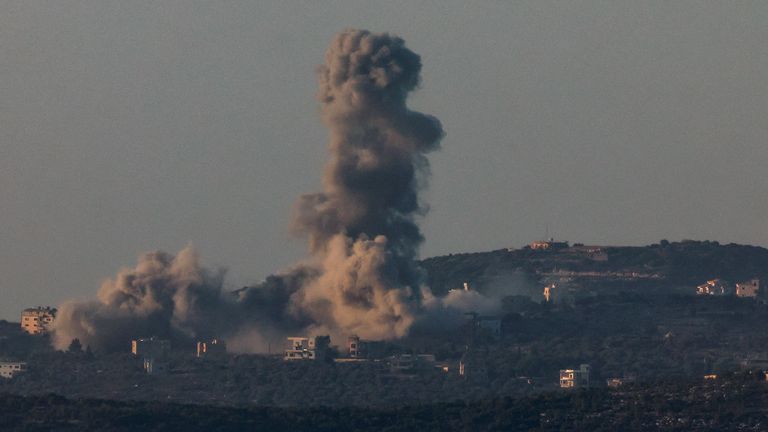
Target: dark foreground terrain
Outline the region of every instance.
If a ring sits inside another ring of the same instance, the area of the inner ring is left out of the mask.
[[[152,430],[216,431],[245,430],[379,431],[438,431],[455,430],[478,431],[556,431],[563,430],[618,431],[662,430],[669,431],[760,431],[768,429],[768,382],[763,381],[763,374],[744,372],[712,380],[661,382],[613,390],[599,389],[544,394],[532,397],[492,399],[469,403],[459,402],[397,408],[327,408],[319,407],[297,408],[261,407],[241,408],[188,405],[159,402],[124,402],[90,399],[67,399],[56,395],[30,396],[0,395],[0,431],[56,430],[61,431],[90,430],[115,431]]]

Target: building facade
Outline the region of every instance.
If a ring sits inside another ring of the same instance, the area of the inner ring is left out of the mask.
[[[590,379],[590,366],[587,364],[581,364],[579,369],[572,369],[560,370],[560,388],[588,388]]]
[[[287,345],[284,354],[284,360],[288,361],[297,360],[311,360],[324,359],[327,355],[330,344],[330,336],[318,336],[316,337],[287,337]]]
[[[385,345],[383,342],[379,341],[361,340],[358,336],[354,335],[347,338],[347,357],[355,359],[376,359],[380,358],[384,355]]]
[[[21,316],[21,328],[26,332],[30,334],[43,334],[50,330],[50,328],[54,322],[57,311],[55,308],[47,307],[37,307],[23,310]]]
[[[759,279],[752,279],[752,280],[739,283],[736,284],[736,295],[739,297],[756,298],[758,295],[760,287],[760,283]]]
[[[15,376],[26,371],[27,369],[27,364],[24,362],[20,362],[2,361],[0,364],[0,377],[7,379],[13,378]]]
[[[551,237],[549,240],[539,241],[534,241],[529,244],[530,249],[535,250],[557,250],[564,249],[569,247],[568,241],[562,242],[553,241],[555,240]]]

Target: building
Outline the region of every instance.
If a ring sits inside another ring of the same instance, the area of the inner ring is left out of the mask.
[[[590,366],[587,364],[581,364],[579,368],[575,370],[573,369],[560,370],[560,388],[589,388],[590,372]]]
[[[132,341],[132,346],[131,350],[132,354],[138,357],[158,359],[164,359],[170,353],[170,341],[168,340],[160,339],[153,336],[149,338],[141,338]]]
[[[698,286],[696,293],[699,295],[728,295],[733,293],[733,290],[729,283],[721,279],[714,279],[708,281],[704,284]]]
[[[217,339],[213,339],[209,341],[198,341],[196,347],[196,357],[200,358],[209,357],[223,357],[226,353],[226,345],[224,341]]]
[[[538,241],[534,241],[529,245],[530,249],[535,250],[540,250],[544,251],[553,250],[559,250],[564,249],[569,247],[568,242],[556,242],[552,237],[548,240]]]
[[[736,284],[736,296],[740,297],[755,298],[758,296],[760,285],[759,279],[752,279],[752,280],[739,283]]]
[[[49,307],[37,307],[23,310],[21,316],[21,328],[26,332],[30,334],[42,334],[47,332],[54,322],[57,311],[57,309]]]
[[[374,359],[381,358],[384,354],[384,343],[380,341],[374,341],[362,340],[356,335],[348,336],[347,345],[347,354],[349,358],[364,359]]]
[[[26,371],[27,369],[27,364],[24,362],[2,361],[0,363],[0,377],[7,379],[10,379],[17,375]]]
[[[326,358],[330,345],[330,336],[318,336],[316,337],[287,337],[287,346],[284,352],[284,360],[288,361],[293,360],[314,360]]]

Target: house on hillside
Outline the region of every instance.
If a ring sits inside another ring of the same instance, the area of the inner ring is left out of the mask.
[[[551,238],[548,240],[534,241],[529,244],[530,249],[534,250],[547,251],[551,251],[564,249],[569,247],[568,241],[560,242],[555,241]]]
[[[748,281],[737,283],[735,292],[738,297],[756,298],[758,295],[760,287],[760,283],[759,279],[753,279]]]
[[[560,388],[589,388],[590,380],[590,365],[586,364],[581,364],[579,369],[572,369],[560,370]]]

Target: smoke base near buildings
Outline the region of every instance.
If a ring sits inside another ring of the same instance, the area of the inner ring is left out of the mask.
[[[322,192],[301,196],[296,205],[293,228],[297,234],[307,237],[309,256],[296,266],[267,279],[264,283],[232,293],[223,290],[224,271],[203,268],[194,249],[189,245],[174,256],[160,251],[142,255],[134,269],[124,269],[101,285],[97,300],[62,303],[53,331],[56,348],[63,348],[74,338],[98,349],[117,349],[132,337],[155,335],[179,340],[213,337],[229,338],[231,348],[238,351],[264,351],[270,340],[294,332],[338,335],[355,334],[367,339],[393,339],[405,336],[413,326],[438,328],[461,319],[461,310],[493,308],[492,302],[478,294],[457,292],[445,298],[435,298],[424,284],[425,277],[416,260],[423,237],[415,219],[426,212],[417,194],[426,184],[429,164],[426,155],[437,149],[444,132],[437,118],[411,110],[406,106],[407,95],[418,87],[422,60],[396,36],[349,29],[337,35],[326,52],[324,65],[318,69],[320,106],[323,120],[329,130],[329,158],[322,181]]]

